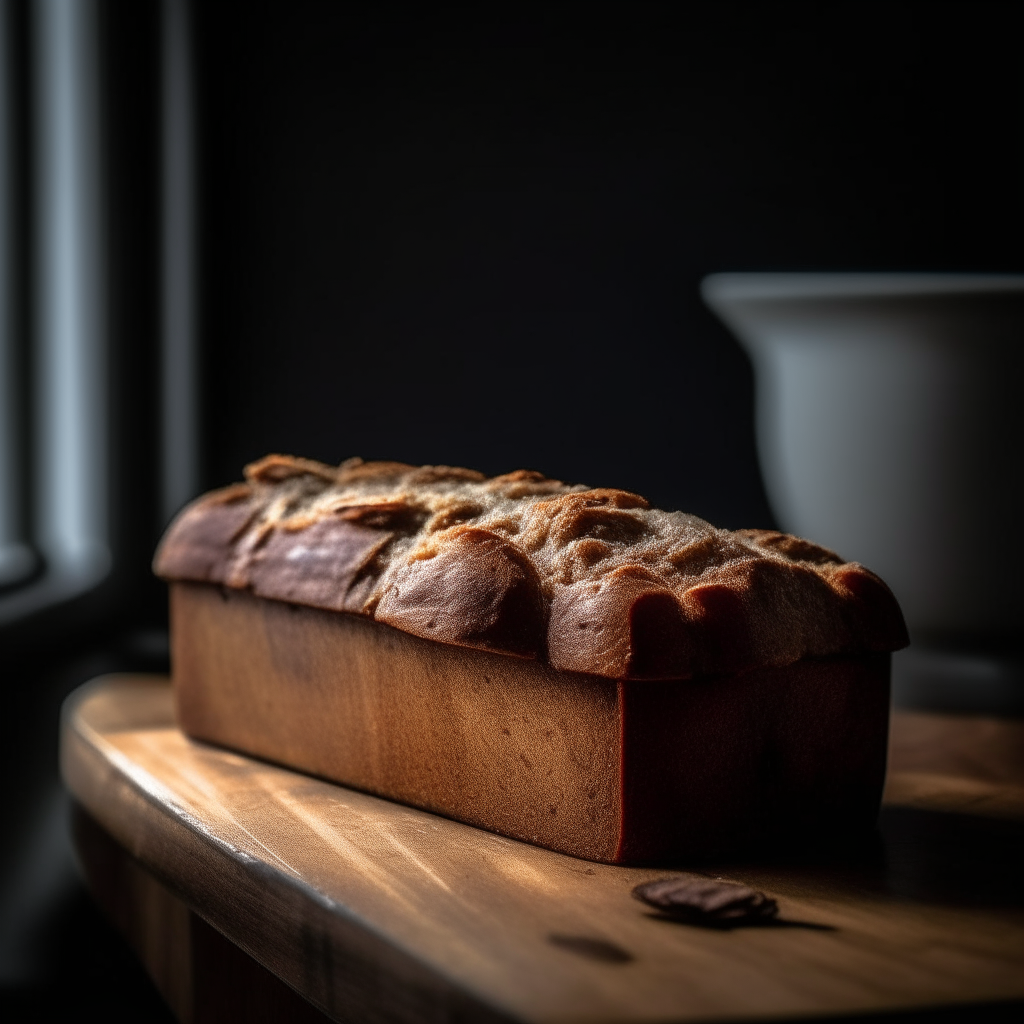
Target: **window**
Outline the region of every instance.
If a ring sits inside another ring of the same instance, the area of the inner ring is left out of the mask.
[[[112,566],[110,453],[115,446],[108,392],[110,351],[107,300],[119,291],[108,286],[107,204],[119,201],[105,192],[102,15],[100,0],[31,0],[26,6],[0,1],[0,517],[0,625],[92,589],[108,575]],[[160,449],[151,456],[160,467],[161,513],[164,521],[197,491],[197,430],[194,329],[192,100],[186,0],[164,0],[160,10],[161,103],[151,114],[159,128],[159,182],[152,186],[158,209],[160,337],[158,400],[161,406]]]

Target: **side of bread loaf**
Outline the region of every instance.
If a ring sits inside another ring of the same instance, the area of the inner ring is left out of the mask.
[[[807,541],[771,531],[718,529],[692,515],[651,509],[643,498],[626,491],[570,486],[526,470],[492,478],[464,469],[349,460],[338,467],[274,454],[246,468],[246,482],[210,493],[186,508],[173,523],[156,554],[155,571],[165,579],[217,584],[293,604],[362,615],[424,639],[537,660],[557,669],[619,679],[679,679],[790,665],[807,658],[889,652],[908,643],[902,616],[889,588],[871,572]]]
[[[558,670],[540,662],[434,643],[367,619],[253,596],[245,591],[180,581],[171,586],[172,648],[178,721],[186,734],[570,855],[612,863],[670,863],[684,857],[704,857],[779,843],[817,843],[873,827],[884,778],[889,705],[888,654],[818,659],[688,682],[614,679]]]

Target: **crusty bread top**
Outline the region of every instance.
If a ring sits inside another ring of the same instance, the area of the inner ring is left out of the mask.
[[[245,469],[246,482],[209,493],[186,508],[171,525],[156,554],[155,572],[166,579],[210,582],[301,605],[365,615],[423,638],[547,661],[556,668],[619,678],[685,678],[789,664],[806,657],[891,651],[909,642],[899,606],[885,584],[869,571],[807,541],[773,531],[718,529],[692,515],[651,509],[643,498],[625,491],[566,485],[526,470],[490,478],[466,469],[348,460],[338,467],[272,454]]]

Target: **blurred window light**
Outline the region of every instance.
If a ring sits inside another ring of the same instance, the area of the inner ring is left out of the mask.
[[[106,415],[102,245],[100,212],[98,74],[95,1],[91,0],[35,0],[36,56],[35,64],[37,205],[36,330],[37,441],[39,540],[49,561],[90,578],[106,569]]]
[[[101,200],[98,0],[32,0],[29,10],[31,89],[32,180],[31,184],[32,290],[31,388],[33,539],[46,567],[40,578],[0,598],[0,624],[94,587],[109,572],[107,432],[105,274]],[[16,479],[18,450],[28,453],[15,428],[6,425],[16,404],[4,394],[6,459],[4,513],[13,522],[18,495],[8,482]],[[5,387],[14,389],[10,365],[14,348],[8,332],[5,343]],[[7,265],[3,275],[8,286],[13,278]]]

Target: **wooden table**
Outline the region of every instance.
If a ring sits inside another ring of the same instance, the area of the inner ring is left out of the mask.
[[[890,777],[879,832],[862,849],[755,864],[679,865],[761,888],[780,902],[782,925],[719,931],[666,922],[630,897],[634,885],[673,871],[606,866],[570,858],[186,739],[174,726],[170,687],[163,677],[120,676],[98,679],[72,694],[64,709],[61,756],[64,778],[80,807],[75,826],[79,856],[93,889],[127,933],[181,1020],[304,1019],[416,1021],[652,1022],[788,1018],[1024,999],[1024,723],[920,714],[895,715]]]

